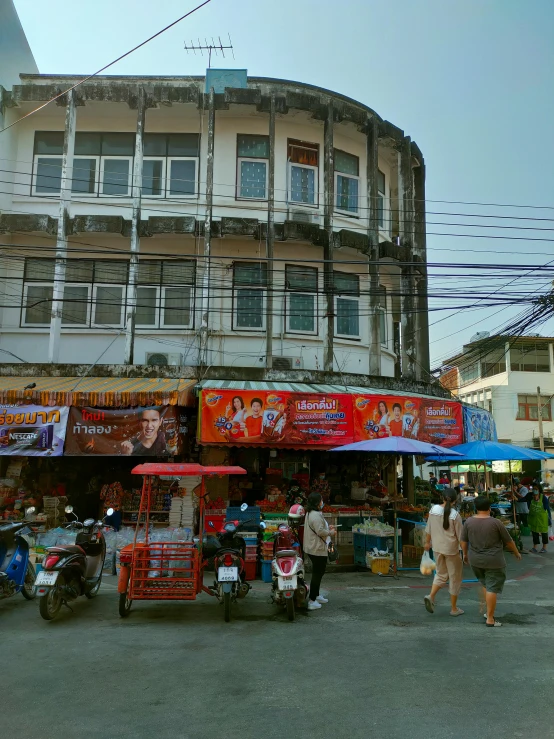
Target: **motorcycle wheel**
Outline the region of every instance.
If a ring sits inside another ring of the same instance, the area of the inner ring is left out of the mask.
[[[224,616],[225,622],[229,622],[231,614],[231,593],[227,592],[223,594]]]
[[[29,561],[27,568],[25,578],[21,592],[24,598],[28,600],[32,600],[36,598],[35,585],[35,580],[36,576],[33,565]]]
[[[61,585],[57,585],[56,587],[51,589],[47,594],[40,597],[39,602],[39,608],[41,617],[48,621],[53,620],[58,614],[62,605]]]
[[[124,618],[128,616],[131,610],[132,600],[127,597],[127,593],[121,593],[119,596],[119,613],[120,617]]]
[[[287,601],[287,605],[286,607],[288,620],[292,622],[295,618],[295,610],[294,599],[292,598],[288,598]]]
[[[85,597],[86,595],[87,599],[91,599],[95,597],[98,593],[101,585],[102,576],[101,574],[97,582],[93,587],[92,589],[87,592],[85,592]]]

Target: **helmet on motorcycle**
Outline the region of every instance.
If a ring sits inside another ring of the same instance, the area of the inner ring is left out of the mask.
[[[299,504],[294,504],[290,509],[288,513],[288,517],[291,522],[298,523],[305,517],[305,509]]]

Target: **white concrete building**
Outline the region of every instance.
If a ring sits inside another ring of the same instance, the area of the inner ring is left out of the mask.
[[[444,362],[445,372],[440,381],[462,400],[492,412],[496,424],[499,441],[524,446],[539,448],[539,398],[536,388],[540,387],[540,403],[546,451],[554,447],[554,423],[552,413],[552,403],[554,395],[554,338],[537,336],[517,337],[502,336],[481,339],[464,346],[462,352]]]
[[[428,381],[429,375],[423,155],[413,140],[365,105],[327,90],[295,82],[247,77],[244,70],[210,70],[210,78],[102,77],[88,81],[26,119],[25,115],[78,82],[78,77],[22,74],[20,83],[1,90],[5,126],[14,125],[0,137],[3,186],[0,190],[1,272],[0,348],[6,361],[78,364],[150,364],[320,370]]]

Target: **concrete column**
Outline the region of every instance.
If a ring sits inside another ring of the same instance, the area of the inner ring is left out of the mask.
[[[422,379],[428,382],[430,369],[429,332],[428,299],[427,259],[426,244],[426,214],[425,191],[425,162],[420,161],[419,166],[413,168],[414,182],[414,242],[413,251],[415,259],[421,262],[420,275],[417,286],[417,302],[418,310],[416,318],[416,355],[423,374]]]
[[[369,118],[367,124],[367,137],[366,142],[367,158],[366,171],[367,193],[368,231],[369,250],[368,248],[369,266],[369,375],[381,376],[381,353],[379,303],[379,224],[378,201],[378,125],[375,118]]]
[[[416,354],[416,317],[417,313],[415,271],[411,264],[404,264],[402,268],[400,283],[401,287],[401,313],[402,373],[404,377],[412,379],[420,379],[421,371]],[[399,226],[400,244],[409,250],[409,263],[413,261],[412,252],[414,240],[414,193],[410,138],[405,136],[399,149],[398,186]]]
[[[145,118],[145,90],[139,87],[137,101],[137,122],[132,180],[132,210],[129,272],[127,292],[126,328],[125,351],[124,364],[129,365],[134,364],[134,352],[137,286],[140,244],[141,208],[142,178]]]
[[[326,308],[326,330],[324,350],[324,371],[333,371],[334,365],[334,320],[335,316],[334,303],[333,254],[333,223],[334,201],[334,139],[333,135],[334,123],[334,115],[333,104],[329,100],[324,126],[324,252],[324,285]]]
[[[213,199],[214,140],[215,132],[215,96],[213,87],[209,91],[208,114],[208,131],[206,173],[206,202],[204,226],[204,245],[202,257],[197,261],[197,289],[199,294],[200,316],[198,365],[206,367],[208,363],[209,300],[211,239],[212,233]]]
[[[274,254],[275,230],[274,212],[275,190],[275,122],[276,112],[275,97],[272,93],[270,101],[269,122],[269,150],[268,173],[268,207],[266,253],[267,259],[267,286],[266,309],[266,369],[272,369],[273,344],[273,318],[274,308],[273,304],[274,266],[273,262]]]
[[[75,91],[71,90],[67,94],[64,137],[62,157],[61,186],[56,247],[56,257],[49,341],[48,362],[55,363],[59,361],[59,357],[65,276],[66,270],[67,242],[69,219],[75,139],[76,119]]]
[[[409,504],[415,504],[415,492],[414,471],[413,466],[414,464],[413,457],[409,456],[402,456],[402,469],[403,475],[402,477],[403,497],[408,499]]]

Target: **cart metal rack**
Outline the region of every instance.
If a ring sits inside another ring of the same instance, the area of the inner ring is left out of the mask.
[[[204,466],[199,464],[163,463],[146,463],[137,466],[132,470],[132,474],[143,475],[143,483],[134,541],[121,550],[120,559],[121,566],[118,583],[120,617],[125,617],[129,615],[133,600],[193,600],[203,591],[213,596],[213,592],[203,585],[203,572],[207,563],[202,556],[202,535],[204,528],[205,498],[205,476],[246,475],[246,469],[234,466]],[[169,477],[200,476],[199,505],[199,538],[198,545],[192,542],[149,542],[150,511],[152,502],[152,478],[160,476]],[[144,514],[145,542],[136,541]]]

